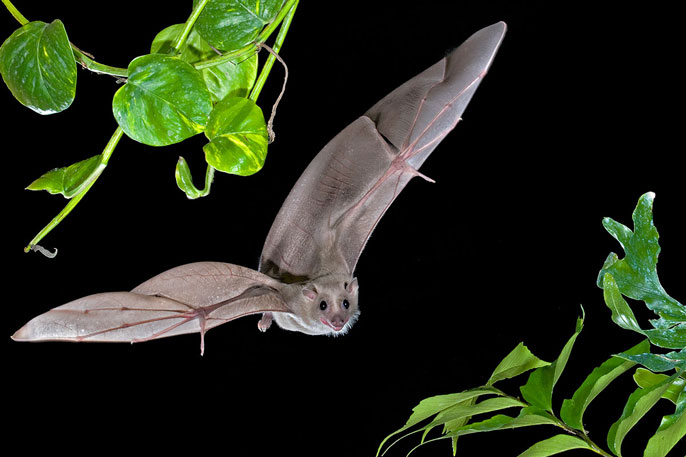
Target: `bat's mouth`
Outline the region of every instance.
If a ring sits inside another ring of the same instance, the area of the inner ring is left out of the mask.
[[[335,325],[326,320],[326,319],[323,318],[319,320],[325,325],[329,327],[334,330],[334,331],[339,332],[345,327],[345,323],[339,326],[340,325]]]

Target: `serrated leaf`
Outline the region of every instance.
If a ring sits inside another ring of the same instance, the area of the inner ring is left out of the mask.
[[[94,180],[100,175],[106,166],[101,163],[101,156],[97,155],[63,168],[56,168],[44,174],[29,185],[26,189],[35,191],[40,190],[45,190],[52,194],[61,194],[68,199],[79,193]]]
[[[645,414],[654,406],[671,384],[677,375],[676,373],[658,384],[646,389],[639,388],[630,395],[626,403],[621,416],[611,427],[608,433],[607,442],[609,449],[618,456],[621,457],[621,444],[628,433]]]
[[[592,371],[586,378],[573,395],[571,399],[564,399],[560,413],[561,419],[568,425],[578,430],[583,430],[583,416],[586,409],[596,396],[606,388],[611,382],[634,366],[634,362],[625,360],[613,356]],[[645,340],[625,352],[627,354],[634,354],[643,352],[650,349],[649,341]]]
[[[660,250],[658,233],[653,223],[652,211],[654,194],[646,193],[640,198],[632,217],[634,224],[633,232],[627,227],[609,218],[603,219],[603,224],[607,231],[620,242],[625,252],[625,258],[619,259],[617,255],[613,253],[609,255],[599,274],[598,285],[603,287],[605,273],[610,273],[614,278],[619,290],[624,295],[633,299],[644,301],[648,307],[660,316],[664,320],[672,325],[679,323],[686,324],[686,307],[668,295],[659,282],[656,267]]]
[[[535,356],[523,343],[519,343],[497,366],[488,380],[487,385],[492,385],[498,381],[515,377],[527,371],[544,366],[550,365],[550,363],[542,360]]]
[[[40,114],[53,114],[64,110],[71,105],[75,97],[77,74],[76,63],[63,22],[56,20],[49,24],[39,21],[30,22],[15,31],[0,47],[0,72],[4,81],[16,99],[24,105]]]
[[[264,164],[267,152],[268,138],[266,124],[261,110],[252,100],[236,97],[228,97],[217,104],[211,114],[205,134],[211,141],[203,147],[207,163],[216,169],[223,172],[245,176],[253,174],[260,170]]]
[[[199,70],[200,74],[212,96],[212,102],[216,103],[229,96],[234,97],[247,97],[256,80],[258,62],[256,53],[237,62],[226,62],[212,67]],[[193,29],[189,34],[186,45],[178,57],[192,65],[218,56],[216,51]],[[183,30],[185,24],[176,24],[162,30],[155,38],[151,46],[151,53],[158,53],[165,54],[169,51],[178,34]]]
[[[659,384],[670,376],[663,374],[653,373],[652,371],[642,368],[638,368],[633,375],[634,380],[639,387],[644,388],[649,388]],[[686,384],[686,379],[677,377],[671,384],[664,393],[662,397],[676,404],[679,396],[683,391]]]
[[[151,54],[135,58],[129,65],[127,83],[116,92],[113,101],[113,111],[115,118],[126,134],[133,139],[142,143],[154,146],[162,146],[176,143],[203,131],[208,121],[209,114],[212,110],[211,96],[200,75],[191,65],[178,58],[157,54]]]
[[[577,320],[575,332],[565,345],[559,356],[552,364],[538,368],[530,374],[526,384],[519,388],[525,400],[533,405],[548,411],[552,412],[552,393],[555,385],[565,367],[576,339],[583,327],[583,316]]]
[[[560,434],[538,442],[519,455],[519,457],[546,457],[570,450],[577,449],[585,449],[592,450],[592,447],[582,439],[571,435]]]
[[[676,403],[675,413],[663,417],[657,431],[649,440],[645,450],[644,457],[665,457],[670,451],[686,434],[686,386],[683,386]]]
[[[198,18],[195,27],[198,33],[210,44],[216,48],[225,51],[230,51],[238,49],[254,41],[262,29],[275,19],[285,0],[211,0],[207,4]],[[194,0],[193,7],[197,5],[198,0]]]

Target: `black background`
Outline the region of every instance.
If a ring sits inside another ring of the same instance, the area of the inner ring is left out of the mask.
[[[660,276],[665,289],[678,299],[686,296],[682,259],[686,253],[683,234],[683,103],[683,25],[676,12],[657,2],[635,4],[598,2],[475,1],[423,2],[301,2],[282,52],[290,71],[287,90],[275,120],[276,137],[263,171],[249,178],[217,175],[210,197],[189,202],[173,181],[177,156],[187,157],[199,183],[203,172],[202,135],[167,148],[148,147],[123,138],[102,177],[70,216],[41,243],[60,252],[54,260],[21,249],[64,206],[64,199],[22,189],[47,170],[99,154],[116,126],[110,106],[116,80],[80,70],[76,101],[64,114],[42,117],[19,105],[6,89],[0,90],[3,121],[4,238],[1,247],[5,268],[3,318],[5,433],[28,451],[112,452],[212,451],[230,455],[373,455],[384,436],[403,425],[413,406],[425,397],[464,390],[484,383],[499,360],[522,340],[542,359],[553,360],[571,334],[582,304],[588,318],[566,371],[555,390],[555,408],[602,360],[640,341],[638,337],[613,325],[594,280],[606,255],[621,248],[600,225],[605,215],[627,224],[640,194],[655,191],[655,220],[661,236]],[[199,357],[198,336],[191,335],[135,345],[13,343],[8,337],[28,319],[55,306],[90,293],[128,289],[170,267],[194,261],[215,260],[255,267],[272,220],[293,183],[317,151],[334,135],[392,89],[442,57],[478,29],[502,19],[510,28],[495,62],[460,123],[422,168],[437,184],[413,180],[379,224],[358,264],[362,316],[344,338],[311,337],[275,329],[261,335],[252,316],[208,332],[205,357]],[[29,20],[63,19],[71,41],[103,63],[123,67],[133,58],[146,53],[157,30],[186,19],[191,7],[169,3],[15,2]],[[515,455],[558,430],[511,430],[461,438],[459,455]],[[634,383],[627,377],[595,401],[585,416],[593,438],[603,445],[607,428],[617,418]],[[666,401],[628,436],[623,449],[626,456],[642,455],[642,445],[670,409]],[[283,70],[276,66],[259,101],[267,114],[281,87]],[[447,440],[419,450],[416,455],[452,455]],[[0,32],[4,40],[18,25],[6,11],[0,14]],[[403,455],[417,441],[413,437],[391,455]],[[637,303],[636,310],[645,326],[650,315]],[[517,382],[502,385],[516,395]]]

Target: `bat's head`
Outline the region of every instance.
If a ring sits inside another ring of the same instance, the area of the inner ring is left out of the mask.
[[[336,336],[345,334],[352,326],[359,316],[358,297],[358,284],[357,279],[341,275],[327,275],[304,283],[294,284],[293,296],[289,304],[295,312],[293,314],[275,313],[274,318],[280,327],[288,330],[292,330],[314,335],[329,335]]]

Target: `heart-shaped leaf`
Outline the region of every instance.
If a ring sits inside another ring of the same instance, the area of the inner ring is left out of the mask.
[[[215,48],[226,51],[236,50],[252,42],[258,35],[264,26],[272,22],[282,7],[284,0],[210,0],[207,4],[198,18],[195,27],[200,35]],[[199,0],[194,0],[194,7]]]
[[[211,96],[200,74],[189,64],[179,58],[157,54],[150,54],[133,59],[128,68],[128,82],[116,92],[113,101],[113,112],[117,121],[127,135],[136,141],[153,146],[162,146],[176,143],[203,131],[212,108]]]
[[[212,96],[213,103],[217,103],[228,96],[247,97],[255,82],[257,74],[257,55],[253,54],[249,57],[238,62],[227,62],[199,70],[204,81]],[[218,55],[216,51],[193,29],[189,35],[184,48],[179,55],[181,59],[191,64],[207,60]],[[168,53],[177,36],[184,29],[184,24],[176,24],[162,30],[155,38],[151,46],[151,53],[158,53],[163,54]]]
[[[218,170],[228,173],[244,176],[253,174],[261,169],[264,164],[267,152],[268,137],[266,125],[261,109],[251,100],[238,97],[229,97],[218,103],[212,112],[205,133],[211,141],[203,148],[207,163]]]
[[[40,114],[53,114],[64,110],[70,106],[75,97],[77,70],[74,57],[64,25],[59,19],[49,24],[39,21],[30,22],[15,31],[0,47],[0,73],[11,92],[19,102]]]

